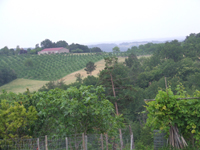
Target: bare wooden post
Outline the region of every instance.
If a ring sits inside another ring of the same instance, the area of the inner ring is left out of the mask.
[[[85,150],[87,150],[87,135],[85,135]]]
[[[104,149],[103,146],[103,136],[101,132],[101,144],[102,150]]]
[[[45,135],[45,150],[48,150],[48,146],[47,135]]]
[[[38,137],[37,140],[37,149],[40,150],[39,139]]]
[[[106,138],[106,150],[108,150],[108,137],[107,133],[105,134]]]
[[[83,150],[85,150],[85,142],[84,137],[84,133],[82,133],[82,142]]]
[[[66,150],[68,150],[68,138],[66,136]]]

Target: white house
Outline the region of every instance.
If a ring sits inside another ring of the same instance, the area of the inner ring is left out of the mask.
[[[49,48],[43,49],[43,50],[38,52],[38,55],[43,54],[50,54],[63,53],[69,53],[69,49],[63,48],[64,47],[60,47],[58,48]]]

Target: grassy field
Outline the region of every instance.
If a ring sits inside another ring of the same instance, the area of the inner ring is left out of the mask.
[[[17,79],[5,85],[0,87],[0,92],[1,94],[3,89],[4,89],[9,92],[20,93],[24,93],[22,92],[26,91],[26,87],[27,89],[28,87],[31,92],[36,91],[48,82],[49,81],[44,81],[34,80],[26,79],[20,78],[22,79]],[[67,75],[68,76],[63,77],[65,84],[69,84],[75,82],[76,80],[75,74],[78,73],[80,73],[83,77],[84,78],[88,76],[88,75],[84,69],[80,69],[82,70],[79,70]],[[103,70],[105,66],[105,64],[104,59],[103,59],[99,61],[94,64],[97,65],[96,70],[92,72],[92,75],[97,76],[98,76],[99,71]],[[119,57],[118,60],[118,62],[123,62],[125,61],[125,57]],[[147,56],[142,56],[145,57],[150,57],[150,55],[145,55]],[[141,56],[137,57],[140,58],[140,57]]]
[[[0,87],[0,92],[1,94],[3,89],[9,92],[20,93],[24,93],[22,92],[26,91],[26,87],[27,89],[28,87],[31,92],[36,91],[48,82],[48,81],[31,80],[29,80],[31,79],[18,79],[14,80],[11,82]]]
[[[62,78],[63,79],[64,79],[65,84],[69,84],[75,82],[76,80],[75,74],[78,73],[79,73],[84,77],[82,78],[86,78],[88,75],[84,69],[80,69],[82,70],[79,70],[68,75]],[[105,64],[104,59],[103,59],[99,61],[94,64],[97,65],[96,70],[95,69],[92,73],[92,75],[97,76],[98,76],[99,71],[103,70],[105,66]],[[125,57],[119,57],[118,60],[118,62],[123,62],[125,61]]]

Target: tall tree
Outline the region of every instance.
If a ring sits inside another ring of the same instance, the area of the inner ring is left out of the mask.
[[[117,46],[116,46],[112,49],[113,51],[113,53],[117,53],[120,52],[120,48]]]
[[[5,48],[0,49],[0,55],[4,55],[8,56],[10,52],[7,46],[3,47]]]
[[[37,45],[36,43],[35,48],[35,49],[40,48],[38,43]]]
[[[55,47],[62,47],[66,48],[68,45],[69,44],[65,41],[63,40],[59,40],[61,41],[57,41],[55,44]]]
[[[19,45],[17,45],[15,52],[16,55],[18,55],[21,49]]]
[[[89,52],[90,52],[90,48],[89,50],[88,46],[82,45],[80,44],[76,44],[72,43],[72,44],[68,46],[68,47],[70,51],[70,52],[74,50],[79,49],[83,50],[84,53]]]
[[[82,80],[83,76],[79,73],[77,73],[75,74],[76,80],[78,83],[82,83]]]
[[[94,48],[90,48],[91,52],[102,52],[102,50],[98,47],[92,47]]]
[[[122,80],[119,79],[116,83],[116,78],[112,77],[118,75],[114,73],[115,68],[117,68],[118,64],[118,58],[114,57],[108,57],[103,59],[105,59],[105,68],[104,70],[100,72],[100,84],[103,83],[104,83],[104,86],[106,81],[107,86],[111,87],[112,94],[110,95],[114,95],[109,97],[112,101],[114,101],[116,112],[117,115],[119,115],[117,100],[118,96],[117,98],[116,92],[116,88],[119,88],[117,87],[121,85],[117,84]],[[123,146],[122,135],[121,129],[119,129],[120,140],[121,144],[121,150]]]
[[[45,39],[45,40],[41,42],[41,47],[44,48],[52,48],[54,46],[52,42],[53,41],[48,40],[50,39]]]

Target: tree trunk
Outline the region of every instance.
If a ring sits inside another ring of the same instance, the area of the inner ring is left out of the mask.
[[[122,133],[120,128],[119,130],[120,142],[121,146],[120,150],[122,150],[123,146]],[[110,73],[111,80],[113,92],[114,97],[116,97],[116,95],[113,81],[112,74]],[[116,114],[119,115],[118,110],[117,102],[115,102]]]

